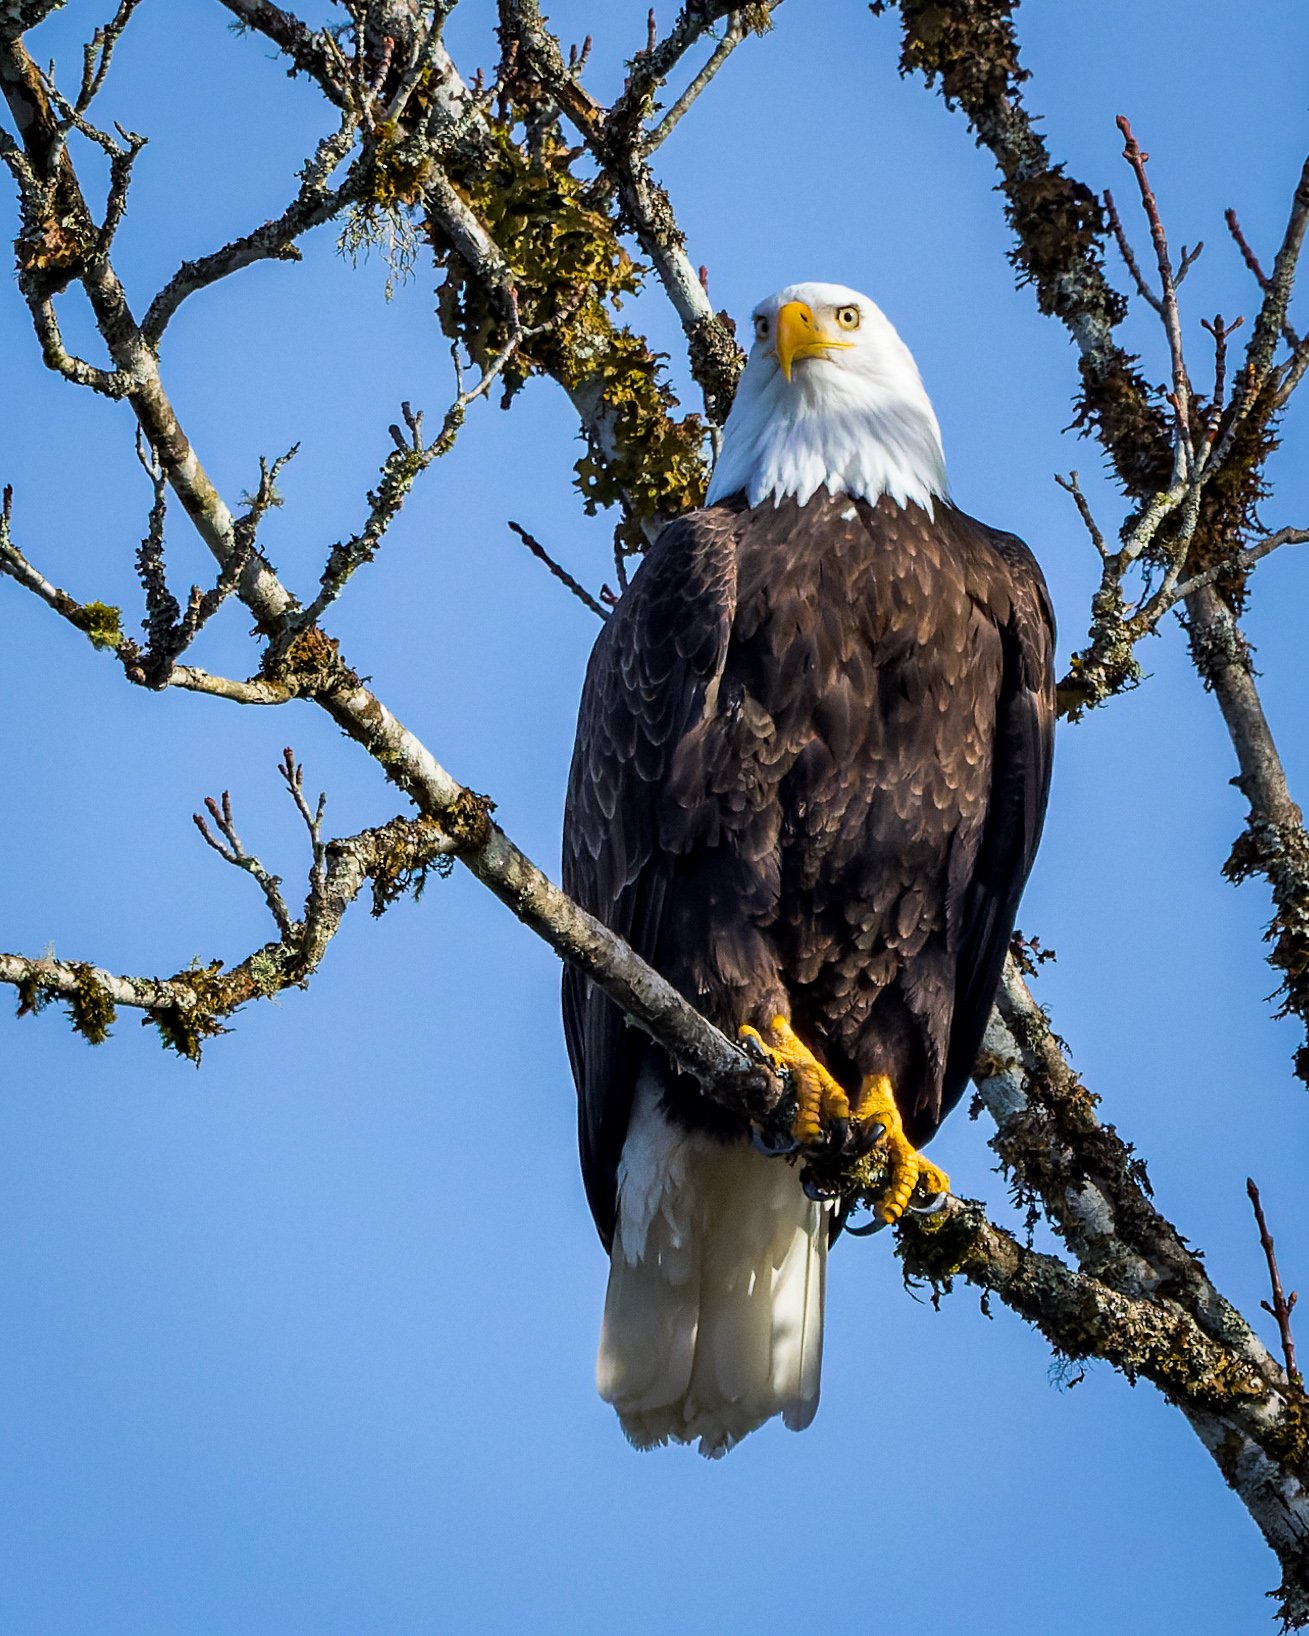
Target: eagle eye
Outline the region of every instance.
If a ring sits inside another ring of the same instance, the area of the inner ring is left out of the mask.
[[[838,325],[843,329],[852,331],[859,327],[861,319],[860,309],[855,305],[847,305],[836,309],[835,317]]]
[[[760,315],[756,315],[753,320],[755,336],[757,340],[763,340],[767,338],[769,330],[769,325],[767,317]]]

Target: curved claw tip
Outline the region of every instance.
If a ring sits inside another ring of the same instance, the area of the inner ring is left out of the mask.
[[[912,1203],[906,1205],[906,1211],[919,1216],[930,1216],[941,1212],[945,1207],[949,1197],[948,1192],[941,1192],[934,1195],[921,1205]]]
[[[873,1235],[884,1230],[890,1224],[874,1215],[869,1221],[859,1226],[851,1226],[847,1224],[843,1227],[842,1231],[850,1236],[862,1238]]]
[[[800,1144],[788,1134],[780,1133],[776,1139],[771,1138],[752,1126],[751,1131],[752,1144],[757,1151],[769,1158],[788,1156],[798,1150]]]

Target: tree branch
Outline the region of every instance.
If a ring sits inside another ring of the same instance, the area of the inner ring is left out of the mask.
[[[1269,1273],[1273,1303],[1260,1303],[1266,1311],[1276,1319],[1281,1339],[1287,1377],[1297,1387],[1303,1387],[1303,1381],[1297,1365],[1295,1348],[1291,1326],[1291,1314],[1297,1300],[1296,1292],[1292,1292],[1289,1299],[1285,1295],[1276,1258],[1273,1239],[1267,1225],[1258,1188],[1252,1178],[1247,1180],[1247,1190],[1255,1216]]]
[[[1131,358],[1113,338],[1127,305],[1103,274],[1104,219],[1094,194],[1053,162],[1023,103],[1023,70],[1008,3],[985,14],[959,0],[926,9],[922,0],[874,0],[879,14],[898,4],[903,26],[902,70],[920,72],[952,106],[957,103],[999,166],[1007,216],[1016,236],[1015,263],[1034,289],[1039,308],[1063,321],[1082,354],[1078,423],[1094,429],[1128,494],[1145,505],[1134,526],[1172,489],[1169,427]],[[1249,824],[1226,869],[1233,880],[1257,871],[1269,881],[1276,907],[1270,959],[1284,977],[1284,1012],[1295,1013],[1309,1033],[1309,843],[1251,675],[1247,646],[1236,621],[1241,587],[1229,581],[1260,494],[1264,462],[1274,443],[1267,423],[1284,401],[1273,364],[1309,216],[1309,165],[1306,159],[1290,207],[1281,246],[1216,445],[1199,475],[1226,468],[1236,479],[1170,508],[1181,520],[1179,542],[1160,534],[1170,572],[1200,576],[1219,564],[1227,571],[1191,590],[1185,600],[1193,661],[1218,700],[1240,767],[1240,787],[1252,806]],[[1121,641],[1121,588],[1108,585],[1094,604],[1091,653],[1103,672],[1082,656],[1062,685],[1061,707],[1071,715],[1102,698],[1104,672],[1114,679],[1108,691],[1135,681],[1130,641]],[[1309,1082],[1308,1044],[1296,1056],[1297,1072]]]
[[[152,300],[140,328],[147,345],[156,349],[170,320],[188,297],[252,264],[264,259],[299,260],[295,240],[337,215],[357,195],[363,183],[363,166],[356,164],[336,188],[329,187],[330,178],[353,146],[358,124],[358,114],[347,109],[336,132],[324,137],[301,171],[301,186],[295,199],[281,215],[196,261],[186,261]]]
[[[556,39],[546,27],[537,0],[499,0],[503,32],[516,43],[519,71],[531,73],[577,128],[605,175],[615,183],[625,215],[646,255],[650,258],[686,333],[692,373],[703,391],[707,415],[719,425],[726,417],[745,358],[729,328],[713,310],[696,269],[684,251],[684,239],[664,190],[655,182],[649,168],[643,122],[662,73],[646,64],[663,58],[658,49],[636,60],[623,97],[608,112],[591,98],[564,59]],[[709,23],[687,21],[687,7],[674,33],[691,43]],[[699,7],[698,12],[709,13],[716,8]]]
[[[507,526],[522,542],[536,559],[542,562],[553,576],[580,601],[602,619],[608,618],[608,610],[598,601],[552,557],[541,543],[517,522],[510,521]]]
[[[222,805],[207,803],[228,844],[218,845],[198,818],[197,823],[209,844],[228,861],[252,874],[260,884],[279,928],[279,938],[258,948],[232,968],[195,965],[166,979],[118,975],[85,963],[0,954],[0,982],[18,987],[20,1016],[43,1008],[52,999],[68,1000],[74,1027],[92,1044],[104,1043],[120,1007],[144,1011],[160,1032],[165,1046],[198,1063],[205,1041],[225,1031],[224,1020],[251,1000],[271,997],[290,987],[303,987],[317,969],[348,908],[366,881],[372,881],[377,914],[412,884],[420,883],[427,870],[450,856],[458,843],[427,818],[397,817],[386,824],[317,846],[302,920],[292,921],[280,896],[279,883],[243,851],[231,823],[230,803],[225,795]]]
[[[1082,384],[1077,420],[1095,430],[1132,498],[1155,506],[1168,491],[1174,441],[1134,362],[1112,335],[1127,307],[1103,273],[1104,219],[1093,193],[1054,164],[1023,103],[1023,80],[1009,3],[983,9],[955,0],[943,5],[897,0],[903,26],[902,70],[921,72],[951,105],[958,104],[1000,168],[1007,215],[1016,235],[1015,264],[1034,289],[1040,309],[1061,319],[1080,349]],[[1196,663],[1220,700],[1253,811],[1246,842],[1249,865],[1269,877],[1278,907],[1276,962],[1287,975],[1287,1003],[1309,1025],[1309,986],[1303,983],[1309,949],[1309,848],[1257,696],[1233,611],[1219,595],[1216,581],[1191,590],[1187,604]],[[1307,211],[1302,176],[1279,257],[1228,413],[1209,464],[1238,471],[1238,483],[1178,509],[1177,539],[1162,535],[1169,571],[1202,574],[1218,560],[1232,561],[1260,491],[1262,464],[1272,443],[1267,424],[1278,403],[1269,390],[1274,343],[1282,328]],[[1199,1404],[1182,1404],[1192,1424],[1283,1562],[1282,1617],[1293,1628],[1309,1622],[1309,1496],[1304,1488],[1304,1440],[1277,1446],[1251,1438]],[[1095,606],[1096,618],[1119,618],[1116,585]],[[1297,1387],[1287,1383],[1287,1400],[1296,1414],[1303,1408]],[[1309,1051],[1301,1051],[1300,1069],[1309,1078]],[[889,10],[894,0],[875,0],[874,13]]]
[[[707,61],[659,122],[645,137],[642,144],[643,151],[647,156],[661,146],[702,93],[706,90],[736,48],[748,37],[738,12],[729,16],[729,26]]]
[[[208,477],[172,408],[149,337],[136,323],[109,258],[104,238],[61,269],[82,281],[127,398],[166,478],[268,643],[261,687],[315,700],[417,804],[420,816],[323,844],[321,808],[310,808],[289,751],[283,772],[309,831],[313,859],[303,918],[295,923],[264,889],[282,935],[226,973],[213,966],[160,980],[120,978],[77,964],[0,956],[0,980],[15,983],[28,1010],[50,997],[67,998],[86,1037],[105,1036],[115,1003],[143,1009],[187,1056],[243,1002],[308,978],[366,878],[379,909],[436,859],[457,856],[524,922],[585,973],[725,1105],[760,1120],[776,1107],[780,1087],[611,933],[555,888],[491,821],[491,803],[460,785],[360,680],[297,600],[250,545],[257,517],[234,518]],[[1018,973],[1010,966],[977,1072],[981,1096],[996,1118],[995,1148],[1019,1189],[1041,1199],[1080,1268],[1026,1250],[966,1201],[950,1201],[939,1218],[906,1224],[900,1239],[907,1268],[941,1286],[959,1273],[1000,1295],[1070,1356],[1103,1355],[1129,1376],[1146,1375],[1180,1405],[1286,1564],[1292,1613],[1309,1593],[1309,1499],[1304,1488],[1305,1414],[1302,1396],[1151,1202],[1140,1164],[1095,1110]],[[344,106],[389,93],[402,109],[439,243],[469,269],[496,323],[513,328],[524,282],[471,203],[476,163],[515,161],[456,74],[432,26],[387,45],[360,40],[349,63],[333,40],[260,0],[225,0],[232,12],[278,42]],[[732,8],[687,4],[667,41],[649,45],[614,110],[599,110],[582,91],[541,28],[536,72],[598,144],[623,139],[605,166],[640,237],[640,215],[684,285],[637,140],[657,81],[712,19]],[[1098,268],[1100,219],[1071,187],[1074,260],[1047,267],[1030,251],[1034,280],[1082,343],[1088,412],[1106,436],[1115,413],[1102,394],[1107,370],[1119,386],[1138,378],[1111,339],[1116,309]],[[0,79],[22,86],[30,124],[15,172],[37,228],[57,185],[75,223],[91,219],[20,48],[0,57]],[[1175,495],[1168,480],[1169,426],[1143,391],[1132,410],[1146,434],[1134,455],[1149,471],[1130,563],[1176,512],[1180,529],[1198,530],[1194,485]],[[547,369],[568,386],[596,438],[608,428],[617,465],[629,434],[605,399],[598,367],[558,318],[578,296],[570,290],[541,326],[559,341]],[[1058,178],[1003,75],[1000,88],[969,85],[998,135],[1023,149],[1005,184],[1033,210],[1028,183]],[[436,160],[436,131],[459,129],[466,144],[459,180]],[[1189,574],[1169,587],[1198,604],[1222,579],[1199,582],[1213,564],[1188,558]],[[256,876],[224,805],[214,806],[226,858]],[[76,625],[75,605],[28,567],[24,583]],[[431,95],[404,97],[418,51],[431,66]],[[187,673],[195,686],[230,697],[257,686]],[[974,26],[976,7],[934,7],[950,26]],[[539,18],[533,6],[505,3],[530,36]],[[600,326],[586,344],[613,346],[619,332]],[[658,512],[630,493],[627,504],[643,520]],[[1245,388],[1248,422],[1258,424],[1257,393]],[[1223,535],[1227,573],[1243,564]],[[28,268],[28,286],[48,291],[36,268]],[[963,53],[966,76],[981,58]]]

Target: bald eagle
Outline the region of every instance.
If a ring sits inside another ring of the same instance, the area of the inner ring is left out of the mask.
[[[841,285],[791,285],[755,308],[751,347],[704,507],[670,524],[651,548],[596,643],[584,684],[565,817],[563,885],[721,1027],[769,1055],[795,1095],[790,1162],[767,1154],[575,969],[564,973],[564,1026],[579,1097],[580,1149],[588,1200],[611,1263],[596,1377],[636,1446],[690,1441],[714,1457],[775,1414],[799,1431],[818,1407],[826,1255],[849,1201],[814,1183],[833,1154],[872,1153],[884,1178],[875,1211],[886,1222],[939,1201],[949,1180],[918,1152],[961,1096],[976,1057],[1042,824],[1052,759],[1054,618],[1040,568],[1021,540],[978,523],[950,503],[937,421],[910,353],[873,301]]]

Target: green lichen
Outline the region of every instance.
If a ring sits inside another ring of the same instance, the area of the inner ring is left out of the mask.
[[[327,695],[339,688],[359,685],[359,678],[340,658],[338,640],[329,637],[314,624],[297,630],[293,627],[269,645],[261,664],[261,674],[267,679],[281,683],[301,697],[317,697]]]
[[[605,347],[596,350],[589,376],[598,381],[611,412],[613,446],[606,454],[594,447],[575,465],[576,483],[589,516],[606,507],[622,507],[628,514],[619,536],[630,550],[644,549],[643,523],[651,519],[674,517],[703,503],[708,471],[703,456],[703,424],[699,416],[672,417],[676,401],[669,387],[658,378],[658,355],[650,352],[643,339],[627,328],[610,329]]]
[[[249,958],[245,965],[254,993],[260,997],[269,998],[280,992],[285,982],[285,962],[274,949],[267,947],[258,951]]]
[[[976,1254],[982,1217],[980,1207],[972,1201],[965,1201],[963,1208],[945,1211],[936,1215],[907,1217],[896,1239],[895,1252],[901,1263],[906,1287],[925,1284],[930,1288],[933,1305],[952,1292],[955,1279],[965,1275]]]
[[[1277,993],[1279,1018],[1293,1015],[1309,1020],[1309,881],[1309,840],[1300,824],[1263,822],[1252,814],[1245,830],[1234,844],[1223,871],[1228,880],[1239,885],[1258,873],[1267,879],[1273,890],[1276,911],[1265,932],[1265,940],[1272,945],[1267,959],[1283,978]],[[1301,1047],[1295,1059],[1297,1076],[1309,1084],[1309,1048]]]
[[[85,631],[94,647],[100,650],[116,651],[122,640],[121,611],[118,607],[98,602],[90,602],[83,605],[83,611],[86,617]]]
[[[96,976],[94,967],[85,963],[75,963],[70,965],[75,977],[74,991],[68,995],[60,985],[31,972],[17,982],[18,1003],[16,1015],[20,1017],[39,1014],[54,1000],[65,1002],[73,1029],[92,1045],[100,1045],[106,1041],[117,1018],[116,1006],[109,992]]]
[[[609,411],[607,448],[591,447],[574,469],[587,512],[615,505],[625,510],[619,538],[633,551],[644,548],[644,522],[676,515],[701,503],[707,478],[703,421],[696,415],[675,419],[676,399],[664,375],[663,358],[614,316],[623,299],[639,289],[643,271],[623,247],[602,186],[572,172],[576,154],[555,131],[536,132],[530,146],[516,142],[509,124],[492,123],[487,129],[490,159],[483,146],[464,164],[452,163],[450,173],[465,200],[489,230],[513,277],[521,326],[530,332],[504,370],[506,404],[532,374],[549,374],[570,389],[597,389]],[[427,227],[447,275],[437,295],[441,328],[485,367],[504,349],[510,334],[504,311],[480,279],[470,273],[434,221]]]
[[[143,1022],[156,1026],[164,1046],[197,1065],[200,1061],[204,1042],[228,1031],[218,1019],[230,1013],[240,1001],[232,997],[229,984],[222,975],[222,961],[214,961],[205,966],[197,962],[170,978],[170,983],[190,989],[193,999],[189,1005],[171,1005],[148,1012]]]
[[[104,1043],[117,1016],[115,1005],[108,991],[95,977],[94,968],[84,962],[72,966],[76,976],[76,987],[72,996],[68,998],[69,1013],[74,1030],[94,1046]]]
[[[347,212],[337,243],[338,250],[357,266],[375,250],[379,252],[386,268],[385,297],[390,302],[398,288],[409,282],[414,274],[419,240],[408,206],[386,206],[374,200],[362,200],[352,205]]]
[[[55,996],[52,991],[32,973],[19,980],[17,984],[18,1004],[16,1012],[17,1017],[40,1014]]]
[[[388,301],[413,275],[419,241],[414,218],[428,182],[432,161],[422,142],[416,140],[412,132],[424,130],[431,107],[432,73],[428,69],[421,73],[407,100],[404,125],[388,120],[375,130],[366,192],[349,206],[338,241],[338,249],[356,264],[374,249],[380,250],[387,269],[385,292]]]
[[[375,856],[367,868],[372,887],[372,912],[376,917],[409,892],[419,901],[431,874],[446,879],[454,868],[454,856],[447,849],[452,840],[460,850],[468,850],[484,843],[489,833],[489,814],[495,805],[488,798],[468,792],[449,818],[439,822],[425,816],[410,819],[398,818],[378,830]]]

